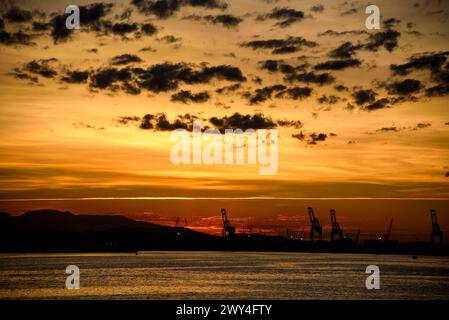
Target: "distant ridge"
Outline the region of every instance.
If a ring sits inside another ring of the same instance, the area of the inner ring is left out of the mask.
[[[29,211],[19,216],[13,217],[5,213],[8,217],[0,218],[10,222],[8,227],[16,230],[27,231],[43,229],[48,230],[69,232],[103,231],[122,227],[133,228],[156,228],[162,226],[142,221],[136,221],[126,217],[117,215],[76,215],[67,211],[63,212],[58,210],[44,209],[42,210]]]
[[[138,221],[119,215],[77,215],[70,212],[47,209],[30,211],[18,216],[12,216],[4,212],[0,212],[0,251],[6,252],[13,251],[58,251],[68,252],[91,251],[128,251],[160,249],[171,249],[189,247],[196,248],[201,247],[217,237],[194,231],[187,228],[163,226],[142,221]]]

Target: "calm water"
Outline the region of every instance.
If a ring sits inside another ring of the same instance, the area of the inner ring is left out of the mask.
[[[101,298],[126,299],[432,299],[449,299],[449,257],[420,257],[415,261],[409,256],[397,256],[346,254],[268,253],[179,252],[142,252],[138,256],[131,254],[0,254],[0,298],[45,298],[49,299],[70,298],[97,299]],[[367,290],[365,286],[365,267],[371,264],[379,265],[381,273],[381,290]],[[81,290],[65,290],[65,267],[71,264],[79,266],[81,273]]]

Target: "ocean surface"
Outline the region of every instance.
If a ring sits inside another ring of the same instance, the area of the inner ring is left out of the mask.
[[[137,255],[133,254],[0,254],[0,299],[24,298],[29,299],[227,299],[449,299],[449,257],[435,257],[419,256],[417,260],[409,256],[385,255],[295,253],[216,252],[141,252]],[[80,270],[80,290],[69,290],[65,288],[66,275],[65,270],[68,265],[77,265]],[[380,290],[366,290],[365,281],[368,276],[365,272],[367,265],[377,265],[380,269]]]

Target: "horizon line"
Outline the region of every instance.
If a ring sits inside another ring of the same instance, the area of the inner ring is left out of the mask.
[[[41,201],[83,201],[106,200],[396,200],[423,201],[427,200],[438,201],[448,201],[449,198],[422,198],[388,197],[262,197],[197,197],[178,197],[169,196],[165,197],[89,197],[67,198],[22,198],[0,199],[0,202]]]

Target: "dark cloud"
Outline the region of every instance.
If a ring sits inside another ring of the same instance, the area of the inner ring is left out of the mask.
[[[278,120],[277,122],[278,126],[285,127],[292,127],[296,129],[299,129],[303,127],[303,123],[299,120]]]
[[[405,79],[405,80],[394,82],[388,85],[387,88],[389,94],[401,95],[405,96],[417,92],[421,90],[422,86],[421,82],[419,80],[411,79]]]
[[[415,130],[423,129],[431,127],[431,124],[429,123],[419,123],[412,129]]]
[[[270,117],[266,116],[262,113],[248,114],[241,114],[237,112],[229,116],[220,117],[214,116],[207,119],[209,123],[221,133],[225,133],[225,129],[240,129],[244,131],[248,129],[271,129],[279,126],[286,127],[293,127],[299,129],[304,125],[298,120],[274,120]],[[183,129],[192,130],[194,120],[207,120],[198,118],[198,116],[187,113],[183,115],[177,115],[173,121],[169,120],[164,112],[155,114],[147,114],[142,117],[134,116],[123,116],[113,120],[119,125],[127,125],[137,123],[139,128],[146,130],[165,131],[169,131],[177,129]],[[312,134],[316,141],[322,141],[322,136]],[[202,131],[211,127],[206,125],[202,127]]]
[[[441,68],[445,62],[449,54],[449,50],[445,52],[440,52],[427,54],[415,55],[408,58],[408,62],[403,64],[395,65],[396,64],[390,65],[390,69],[392,70],[394,74],[400,75],[402,76],[410,74],[413,70],[430,70],[434,74],[438,73]]]
[[[141,25],[141,31],[145,34],[150,36],[156,34],[158,30],[156,26],[151,23],[145,23]]]
[[[188,114],[184,115],[185,116],[178,115],[173,122],[170,122],[165,114],[166,113],[158,113],[156,114],[146,114],[141,120],[139,127],[141,129],[148,130],[152,129],[158,131],[170,131],[178,129],[183,129],[192,130],[193,124],[192,126],[193,117]]]
[[[334,87],[336,91],[341,92],[349,91],[347,90],[349,89],[345,86],[341,84],[337,85],[334,86]]]
[[[267,49],[272,50],[272,54],[281,54],[292,53],[296,52],[300,50],[304,47],[312,48],[317,46],[318,44],[315,42],[307,40],[301,37],[289,37],[285,39],[256,40],[242,43],[241,42],[241,46],[246,47],[252,48],[254,50],[263,49]]]
[[[381,98],[367,105],[363,108],[363,110],[368,111],[373,111],[381,109],[390,108],[390,99],[386,98]]]
[[[322,95],[317,99],[318,103],[323,104],[335,104],[339,102],[340,100],[341,99],[337,96],[333,95],[326,96],[328,95]]]
[[[275,7],[269,14],[261,15],[257,18],[260,20],[270,19],[279,20],[275,25],[283,28],[288,27],[294,23],[299,22],[303,20],[305,16],[304,12],[290,8],[285,7],[283,8],[279,8]]]
[[[112,62],[111,60],[112,65],[123,65],[133,63],[138,63],[142,62],[141,58],[136,55],[130,54],[124,54],[122,55],[116,56],[112,58]]]
[[[112,25],[111,30],[114,34],[123,36],[127,34],[128,33],[134,32],[138,30],[138,25],[137,23],[133,23],[119,22],[121,23],[116,23]]]
[[[328,61],[315,65],[314,69],[317,70],[342,70],[347,68],[360,66],[361,62],[360,60],[356,59],[347,59],[343,60],[332,60]]]
[[[295,72],[297,71],[295,70],[302,70],[302,68],[300,67],[295,67],[291,65],[286,63],[282,60],[267,60],[259,62],[260,67],[262,70],[266,70],[270,72],[280,72],[286,74],[291,74]]]
[[[52,65],[52,63],[57,61],[57,59],[53,58],[49,59],[46,59],[34,60],[24,65],[24,70],[30,73],[37,74],[43,77],[48,78],[52,78],[56,76],[57,72]]]
[[[176,43],[181,41],[181,38],[173,36],[174,35],[167,35],[157,39],[158,41],[167,43],[168,44]]]
[[[32,12],[15,7],[11,8],[5,12],[3,17],[8,21],[17,23],[26,22],[30,21],[33,17]]]
[[[295,100],[298,100],[306,98],[310,96],[313,90],[312,88],[306,87],[290,87],[292,88],[287,88],[287,89],[280,92],[275,95],[276,98],[287,98]]]
[[[61,76],[61,81],[69,83],[83,83],[87,82],[89,76],[89,72],[87,71],[80,71],[74,70],[76,71],[68,71],[65,73],[67,74],[62,77]]]
[[[222,132],[226,129],[241,129],[244,131],[248,129],[255,129],[253,130],[262,129],[269,129],[277,127],[276,122],[269,117],[265,117],[262,113],[257,113],[253,115],[247,114],[234,113],[234,114],[228,117],[226,116],[221,118],[217,117],[210,117],[209,122]]]
[[[321,4],[317,5],[315,5],[310,8],[310,12],[311,11],[315,13],[320,13],[324,11],[324,6]]]
[[[308,84],[312,83],[320,85],[325,85],[334,82],[335,78],[329,73],[322,73],[318,74],[313,72],[306,72],[302,73],[289,75],[285,78],[289,82],[295,82],[295,81],[299,82],[308,83]]]
[[[152,14],[160,18],[167,18],[173,14],[180,9],[181,5],[181,0],[159,0],[155,1],[147,0],[132,0],[130,3],[137,7],[138,11],[143,14],[148,15]]]
[[[377,94],[377,93],[370,89],[365,89],[367,90],[361,89],[363,90],[358,90],[353,93],[352,95],[355,100],[354,102],[358,105],[363,105],[369,103],[373,103]]]
[[[209,83],[214,79],[223,81],[238,82],[244,82],[246,79],[239,68],[228,65],[195,67],[193,64],[180,63],[176,64],[166,63],[149,66],[147,69],[127,66],[122,68],[110,67],[103,67],[95,70],[87,71],[71,71],[62,69],[64,75],[61,77],[61,81],[69,83],[77,83],[88,82],[90,89],[95,90],[99,89],[101,90],[122,91],[129,94],[139,94],[141,90],[145,90],[156,93],[174,90],[178,88],[180,82],[192,85]],[[48,78],[54,78],[58,73],[54,63],[57,59],[42,59],[40,60],[34,60],[26,64],[22,68],[11,74],[16,77],[23,78],[18,72],[32,74],[36,74]],[[134,61],[138,61],[139,57],[132,55],[123,55],[112,58],[113,65],[120,65],[129,63]]]
[[[52,28],[51,35],[55,44],[58,43],[66,41],[70,38],[71,35],[73,30],[67,29],[65,25],[66,20],[67,16],[65,14],[63,15],[58,15],[52,18],[51,22],[52,26]]]
[[[334,58],[347,59],[352,58],[356,51],[361,49],[363,46],[359,44],[355,45],[350,42],[345,42],[336,48],[332,50],[329,54],[330,57]]]
[[[384,47],[387,51],[391,52],[398,47],[398,39],[401,35],[400,32],[394,30],[388,29],[388,30],[370,35],[368,43],[364,44],[364,49],[371,51],[376,52],[378,51],[380,47]]]
[[[76,123],[73,123],[72,126],[78,129],[89,129],[97,131],[102,131],[107,129],[104,127],[99,127],[89,124],[88,124],[84,122],[80,122]]]
[[[209,67],[204,65],[200,68],[196,68],[191,65],[184,63],[173,64],[169,63],[158,64],[153,65],[145,69],[141,68],[132,68],[128,67],[120,69],[112,68],[105,68],[97,70],[90,76],[90,87],[94,89],[108,89],[114,91],[121,89],[128,93],[137,94],[143,89],[156,93],[170,91],[178,89],[179,83],[182,82],[188,84],[202,84],[209,83],[212,79],[223,80],[234,82],[242,82],[246,80],[239,68],[227,65],[213,66]]]
[[[418,37],[422,36],[422,33],[418,32],[420,31],[413,30],[411,31],[406,31],[406,34],[412,35]]]
[[[127,125],[130,123],[141,122],[141,118],[137,116],[122,116],[116,119],[115,120],[116,123],[122,125]]]
[[[204,17],[204,20],[214,24],[220,24],[228,28],[234,28],[238,26],[243,20],[242,18],[238,17],[228,14],[224,14],[222,15],[208,15]]]
[[[147,47],[144,47],[138,51],[145,52],[154,52],[158,51],[150,46],[145,46]]]
[[[440,85],[433,86],[426,89],[426,96],[431,97],[436,97],[449,95],[449,85],[443,84],[438,84]]]
[[[288,88],[287,87],[283,85],[280,84],[278,85],[269,86],[257,89],[256,89],[254,94],[250,94],[249,96],[249,100],[250,104],[257,104],[265,101],[272,98],[272,96],[275,92],[279,92],[283,91]]]
[[[396,127],[384,127],[380,129],[375,130],[377,131],[375,132],[397,132],[400,130]]]
[[[412,127],[401,127],[399,128],[395,126],[389,127],[384,127],[376,130],[376,132],[398,132],[407,130],[411,131],[415,131],[428,128],[432,126],[431,125],[430,123],[419,123]]]
[[[96,70],[91,76],[90,79],[90,87],[94,89],[109,89],[114,91],[120,88],[116,83],[122,83],[122,86],[126,82],[132,80],[132,73],[130,69],[126,68],[122,69],[110,68],[104,68]]]
[[[267,60],[259,62],[260,66],[261,69],[266,70],[270,72],[275,72],[279,71],[279,65],[281,61],[279,60]],[[289,68],[292,66],[288,65]]]
[[[245,96],[249,99],[249,104],[257,104],[268,100],[274,98],[272,97],[279,98],[286,98],[295,100],[302,99],[306,98],[310,96],[312,92],[312,88],[304,87],[291,87],[289,88],[280,84],[278,85],[269,86],[257,89],[255,91],[253,94],[250,93]]]
[[[240,83],[237,83],[227,86],[216,89],[216,92],[220,94],[233,92],[241,88],[241,84]]]
[[[32,30],[36,32],[41,32],[50,30],[52,26],[51,23],[45,22],[33,21],[32,26]]]
[[[321,33],[318,33],[318,36],[337,36],[356,35],[367,35],[370,33],[365,30],[354,30],[344,31],[340,31],[330,30],[330,29],[326,31]]]
[[[306,143],[310,145],[314,145],[320,142],[326,141],[328,137],[328,135],[324,133],[314,133],[316,132],[310,133],[305,133],[301,131],[302,132],[298,133],[292,134],[292,137],[297,139],[301,141],[305,141]]]
[[[126,10],[125,8],[121,14],[117,14],[115,17],[116,19],[123,20],[127,20],[131,17],[133,10],[130,8],[126,8]]]
[[[17,45],[32,46],[36,44],[32,41],[32,37],[30,35],[26,34],[21,31],[14,33],[12,33],[4,31],[0,31],[0,43],[4,45],[13,45],[13,46]]]
[[[341,13],[341,16],[350,15],[358,13],[359,9],[358,11],[358,8],[352,8],[350,9],[349,9]]]
[[[367,33],[369,37],[367,42],[362,44],[354,44],[350,42],[345,42],[334,49],[329,53],[329,57],[347,59],[352,58],[355,53],[360,50],[366,50],[376,52],[382,47],[383,47],[390,52],[394,50],[398,45],[398,40],[400,33],[392,29],[388,29],[383,32],[379,32],[371,34]],[[325,33],[320,35],[340,35],[345,34],[354,33],[354,31],[341,32],[340,33],[329,30]],[[361,34],[366,32],[362,32]]]
[[[104,23],[101,19],[105,17],[111,10],[114,4],[106,3],[95,3],[87,5],[83,6],[79,6],[80,12],[80,26],[89,30],[99,31],[102,27],[104,28],[110,28],[110,23]],[[65,27],[66,18],[70,15],[65,13],[63,14],[54,16],[51,20],[52,30],[51,35],[53,39],[54,43],[58,43],[66,41],[69,39],[73,31]]]
[[[38,77],[30,75],[30,74],[24,72],[17,68],[16,68],[8,75],[10,75],[17,79],[24,80],[28,80],[32,83],[38,83]]]
[[[190,84],[199,83],[207,83],[212,77],[208,72],[206,76],[206,70],[196,71],[192,70],[190,67],[184,64],[172,64],[166,63],[152,66],[146,70],[142,70],[138,75],[139,81],[141,86],[146,88],[151,91],[156,92],[167,91],[177,89],[179,81],[182,81]]]
[[[196,103],[202,103],[207,102],[210,98],[209,92],[205,91],[197,93],[192,93],[191,91],[187,90],[183,90],[176,93],[171,96],[171,101],[176,102],[187,103],[191,102]]]
[[[173,15],[180,10],[183,6],[202,7],[212,9],[227,9],[227,4],[219,0],[132,0],[131,4],[135,6],[141,14],[148,15],[153,15],[159,18],[164,19],[169,17]]]
[[[383,22],[385,28],[391,28],[398,25],[401,21],[395,18],[387,18],[389,19],[385,19]]]

